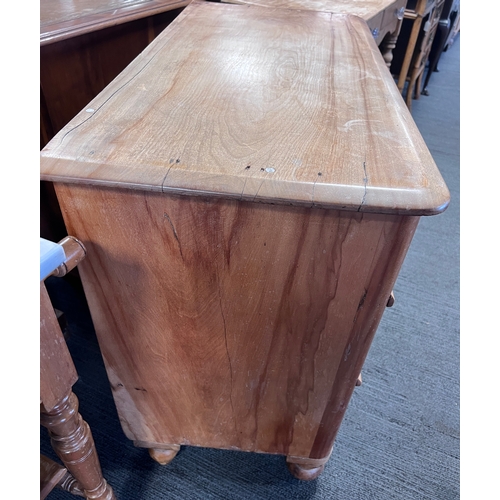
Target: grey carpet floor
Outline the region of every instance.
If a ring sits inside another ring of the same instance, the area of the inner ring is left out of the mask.
[[[206,499],[345,500],[454,500],[459,498],[459,215],[459,134],[460,40],[458,36],[452,47],[441,56],[438,73],[433,74],[429,87],[430,95],[413,102],[412,114],[451,192],[452,202],[443,214],[422,219],[395,287],[396,305],[386,311],[363,369],[363,384],[355,390],[334,447],[334,451],[322,475],[314,482],[300,482],[290,475],[282,457],[223,450],[184,448],[170,465],[163,467],[155,463],[144,449],[135,448],[124,435],[119,424],[90,318],[80,290],[68,281],[52,278],[47,284],[55,305],[66,312],[69,328],[68,343],[80,377],[74,389],[80,400],[80,411],[92,429],[104,474],[120,500]],[[55,458],[44,429],[41,429],[41,452]],[[76,498],[66,492],[55,490],[48,496],[51,500]]]

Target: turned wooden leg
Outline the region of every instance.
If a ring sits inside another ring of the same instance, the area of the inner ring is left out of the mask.
[[[386,36],[382,42],[380,48],[383,57],[387,67],[390,69],[392,63],[393,57],[393,50],[396,46],[399,34],[399,30],[394,33],[391,33]]]
[[[286,460],[288,469],[294,477],[300,480],[310,481],[316,479],[324,470],[326,462],[329,460],[331,452],[327,457],[321,459],[303,458],[304,457],[287,456]]]
[[[167,445],[163,448],[149,448],[148,450],[151,457],[157,462],[161,465],[166,465],[170,463],[176,456],[180,449],[180,445],[171,444],[173,445]]]
[[[78,400],[75,393],[72,392],[50,411],[45,411],[42,406],[40,418],[42,425],[47,428],[51,441],[52,447],[66,468],[76,480],[85,498],[92,500],[116,500],[113,490],[103,477],[93,438],[89,426],[82,418],[78,411]]]

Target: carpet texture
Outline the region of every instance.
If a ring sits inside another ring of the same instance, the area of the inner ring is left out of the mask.
[[[112,486],[119,500],[208,499],[242,500],[246,499],[305,500],[335,499],[344,500],[459,500],[459,134],[460,40],[458,36],[452,47],[442,54],[438,72],[433,74],[429,86],[430,95],[413,102],[412,114],[451,192],[451,205],[442,215],[422,218],[394,289],[396,300],[394,307],[386,310],[363,370],[363,384],[355,390],[336,441],[332,455],[322,475],[314,482],[302,482],[290,476],[283,457],[238,452],[184,447],[171,464],[163,467],[150,459],[147,450],[134,447],[121,430],[91,321],[81,290],[70,280],[51,278],[46,282],[55,306],[65,312],[68,323],[68,344],[80,377],[73,389],[80,401],[80,412],[91,427],[105,477]],[[57,460],[50,446],[46,431],[41,428],[41,452]],[[56,489],[47,497],[51,500],[76,498],[68,493]]]

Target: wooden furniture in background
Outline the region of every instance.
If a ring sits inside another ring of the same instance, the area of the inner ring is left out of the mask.
[[[436,33],[428,59],[428,70],[424,81],[422,94],[428,95],[428,85],[433,72],[438,71],[438,63],[443,51],[445,51],[450,43],[450,40],[459,23],[460,15],[460,0],[444,0],[444,4],[442,10]]]
[[[443,212],[449,201],[448,190],[402,98],[366,23],[356,16],[194,1],[119,77],[67,125],[41,152],[41,178],[54,183],[68,230],[84,242],[90,253],[79,269],[124,433],[161,463],[170,462],[182,444],[285,455],[292,474],[302,479],[313,479],[323,470],[372,340],[420,217]]]
[[[407,0],[223,0],[229,3],[248,4],[272,8],[297,9],[324,12],[330,12],[336,14],[350,14],[358,16],[366,21],[382,53],[387,66],[390,67],[392,59],[392,51],[396,44]]]
[[[406,93],[406,103],[411,111],[412,98],[419,99],[421,93],[423,76],[430,52],[439,23],[441,12],[444,4],[444,0],[436,0],[435,6],[430,13],[427,20],[424,25],[416,45],[414,55],[412,60],[408,77],[408,85]]]
[[[404,93],[406,85],[406,104],[411,111],[412,98],[419,99],[422,88],[422,81],[423,75],[444,4],[444,0],[408,0],[397,44],[393,52],[393,61],[391,65],[391,71],[396,77],[399,90]]]
[[[40,422],[49,431],[52,447],[65,466],[60,466],[46,457],[41,457],[40,469],[41,499],[45,498],[55,486],[88,499],[97,500],[116,500],[112,489],[103,477],[90,428],[78,412],[78,401],[72,389],[78,378],[77,373],[66,344],[44,283],[45,278],[50,275],[63,276],[77,265],[85,257],[85,248],[75,237],[68,237],[57,244],[41,240],[40,314]]]
[[[397,76],[397,81],[398,89],[403,93],[407,77],[422,23],[422,19],[430,12],[434,5],[436,0],[408,0],[405,8],[403,26],[410,26],[410,31],[405,40],[399,39],[400,43],[394,48],[402,53],[402,61],[394,60],[391,66],[391,72]]]

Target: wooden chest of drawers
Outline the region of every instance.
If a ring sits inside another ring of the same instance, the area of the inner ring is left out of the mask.
[[[306,480],[317,476],[324,466],[420,216],[441,213],[448,204],[449,192],[385,65],[366,23],[354,16],[193,1],[157,39],[51,141],[41,154],[41,178],[54,183],[68,230],[85,244],[89,256],[79,267],[124,433],[139,446],[150,448],[153,457],[167,463],[181,444],[286,455],[291,472]]]

